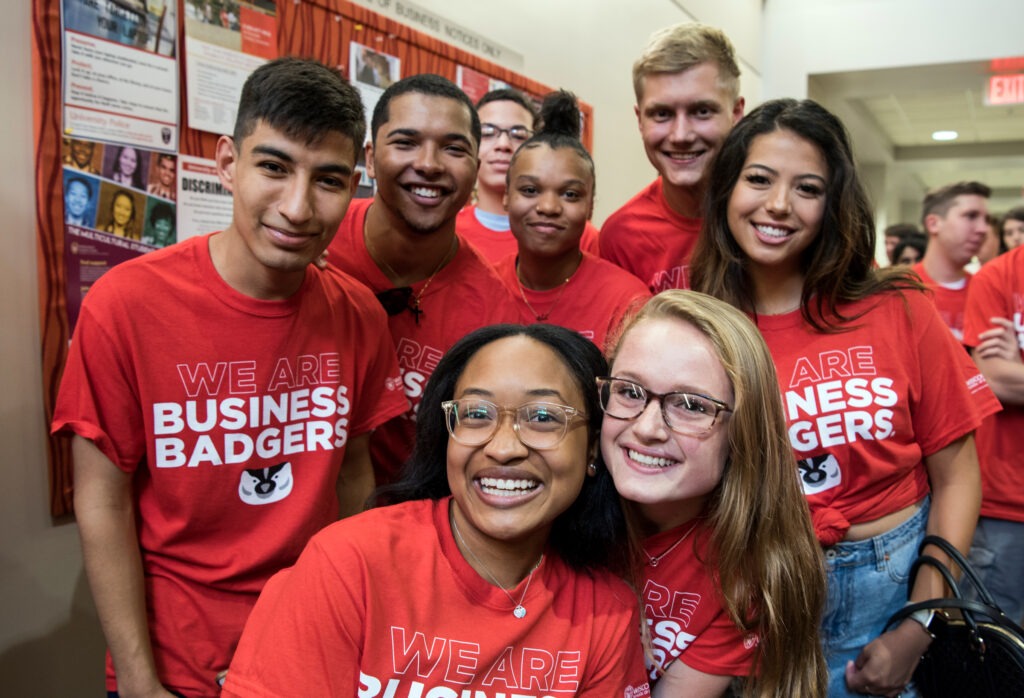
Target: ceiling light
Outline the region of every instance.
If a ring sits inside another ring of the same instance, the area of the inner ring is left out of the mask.
[[[936,141],[952,141],[958,139],[958,132],[953,130],[940,130],[932,133],[932,139]]]

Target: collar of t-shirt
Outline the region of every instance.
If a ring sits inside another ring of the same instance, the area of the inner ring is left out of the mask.
[[[496,232],[505,232],[510,230],[509,216],[505,214],[496,214],[481,210],[480,208],[474,208],[474,214],[478,222],[486,228]]]
[[[956,291],[964,289],[967,283],[967,276],[957,281],[946,283],[939,283],[940,286],[944,288],[949,290]]]

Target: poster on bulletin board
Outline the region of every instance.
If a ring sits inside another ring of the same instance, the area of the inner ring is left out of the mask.
[[[64,133],[82,139],[118,142],[142,147],[175,151],[178,146],[178,65],[176,57],[177,3],[172,0],[62,0],[63,46],[62,86]]]

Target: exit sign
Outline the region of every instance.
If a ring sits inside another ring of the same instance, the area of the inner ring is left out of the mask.
[[[1003,105],[1024,103],[1024,73],[1014,74],[991,75],[989,79],[986,103],[990,105]]]

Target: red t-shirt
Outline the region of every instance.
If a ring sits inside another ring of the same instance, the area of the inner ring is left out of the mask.
[[[295,566],[271,579],[251,616],[228,675],[223,696],[366,696],[506,696],[510,698],[648,696],[640,645],[637,599],[625,583],[603,572],[585,574],[571,569],[554,554],[548,552],[529,583],[525,580],[509,593],[527,609],[525,618],[514,618],[509,596],[476,573],[457,549],[448,520],[450,497],[439,501],[423,500],[377,509],[343,520],[314,537]]]
[[[711,531],[706,525],[699,525],[683,543],[660,559],[657,566],[644,565],[643,594],[644,613],[651,636],[651,656],[647,657],[649,676],[652,683],[677,659],[692,668],[708,674],[739,676],[749,675],[758,643],[756,635],[745,635],[732,621],[723,606],[718,584],[701,561],[710,557],[707,553]],[[654,556],[664,553],[694,526],[690,521],[679,527],[651,536],[642,543],[647,555]]]
[[[419,318],[407,310],[391,316],[388,321],[397,352],[405,393],[412,406],[404,415],[381,426],[371,435],[371,451],[377,471],[377,485],[393,481],[412,450],[415,428],[415,415],[426,383],[443,354],[456,342],[470,332],[486,325],[507,322],[520,323],[521,319],[514,300],[494,270],[471,245],[461,243],[455,257],[431,279],[412,284],[413,298],[418,298],[421,311]],[[376,293],[395,288],[392,283],[371,258],[363,238],[366,215],[373,198],[353,201],[330,247],[329,261]]]
[[[51,428],[87,437],[119,468],[134,475],[138,533],[145,577],[149,628],[159,676],[166,685],[191,696],[216,696],[215,675],[227,667],[247,615],[267,579],[276,571],[293,563],[311,535],[338,517],[336,486],[347,439],[364,433],[407,408],[383,310],[363,286],[339,273],[308,268],[302,287],[286,301],[263,301],[244,296],[225,283],[212,264],[205,235],[118,265],[96,282],[87,294],[71,345]],[[108,659],[108,690],[117,690]],[[359,349],[353,350],[352,337],[360,337]]]
[[[703,220],[698,218],[686,218],[673,211],[665,200],[660,176],[610,216],[602,227],[599,238],[600,256],[635,275],[654,293],[673,288],[684,289],[689,287],[688,274],[688,263],[699,236]]]
[[[968,273],[961,288],[953,289],[946,287],[932,279],[927,273],[922,261],[912,266],[912,270],[918,274],[931,293],[930,295],[943,321],[950,329],[953,335],[958,341],[963,342],[964,336],[964,311],[970,283],[972,276]]]
[[[517,252],[517,242],[508,225],[501,231],[492,230],[481,223],[476,214],[477,209],[475,205],[468,205],[460,211],[456,220],[456,230],[461,238],[469,241],[488,262],[495,264],[507,256]],[[580,249],[598,256],[598,230],[588,220],[580,240]]]
[[[756,320],[773,357],[781,386],[790,439],[799,463],[800,477],[819,539],[828,545],[839,541],[851,524],[875,520],[919,501],[930,491],[923,459],[976,429],[983,418],[1000,408],[985,380],[945,326],[925,293],[909,291],[883,293],[839,308],[844,315],[865,314],[850,323],[856,330],[830,334],[816,332],[804,322],[799,311],[777,316],[758,316]]]
[[[982,500],[981,515],[989,517],[1024,522],[1024,472],[1022,456],[1024,449],[1024,405],[1005,403],[1003,411],[985,420],[976,433],[982,480]],[[979,343],[978,334],[992,327],[989,320],[992,316],[1012,319],[1017,335],[1018,344],[1024,353],[1024,246],[1003,254],[983,266],[972,281],[966,307],[964,343],[972,348]]]
[[[650,296],[649,290],[638,279],[614,265],[584,252],[582,262],[567,284],[546,291],[537,291],[521,287],[516,276],[516,258],[513,254],[497,264],[496,269],[517,302],[525,324],[530,324],[542,321],[572,329],[591,339],[597,346],[603,348],[607,337],[631,310],[637,310]],[[545,320],[540,320],[534,312],[547,315]]]

